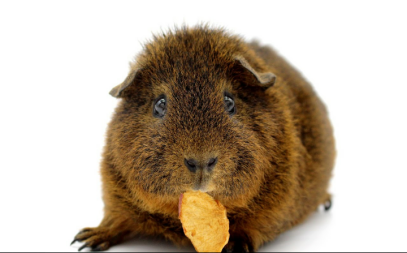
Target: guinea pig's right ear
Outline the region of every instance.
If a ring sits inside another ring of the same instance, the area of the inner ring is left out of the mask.
[[[248,73],[249,73],[257,79],[257,85],[261,87],[265,90],[274,85],[276,81],[276,75],[270,72],[260,72],[255,70],[248,62],[244,57],[240,56],[235,56],[234,59],[241,64],[239,65],[243,67],[244,67]]]
[[[132,69],[124,81],[120,84],[114,87],[114,88],[108,93],[114,97],[119,98],[121,97],[123,90],[124,90],[132,84],[135,80],[137,76],[140,72],[140,68],[135,68],[137,69]]]

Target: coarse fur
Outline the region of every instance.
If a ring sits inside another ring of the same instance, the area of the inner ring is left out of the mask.
[[[326,109],[308,82],[292,67],[269,47],[261,46],[258,42],[246,43],[242,38],[229,34],[222,29],[214,29],[207,26],[197,26],[192,28],[184,27],[154,37],[137,57],[124,84],[115,88],[111,94],[121,98],[108,128],[101,169],[105,215],[98,228],[84,228],[74,239],[94,250],[104,250],[124,240],[138,235],[163,237],[179,245],[186,245],[191,243],[184,234],[178,215],[178,202],[180,194],[193,188],[196,183],[196,176],[184,165],[184,160],[193,157],[200,160],[215,157],[219,160],[210,175],[203,174],[201,180],[207,192],[225,206],[230,223],[230,239],[224,251],[255,251],[264,243],[274,239],[277,235],[302,221],[322,204],[331,200],[327,190],[335,157],[333,132]],[[163,118],[152,117],[156,98],[163,94],[167,100],[167,112]],[[262,86],[256,78],[254,73],[272,73],[276,77],[274,85]],[[233,95],[237,112],[231,116],[225,111],[224,100],[225,91]],[[235,58],[246,59],[247,66]]]

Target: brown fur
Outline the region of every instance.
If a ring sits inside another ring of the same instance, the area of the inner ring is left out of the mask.
[[[192,28],[182,28],[156,37],[148,43],[133,65],[127,81],[110,93],[122,98],[109,125],[101,169],[105,210],[105,216],[99,227],[83,229],[74,239],[95,250],[105,250],[123,240],[137,235],[152,236],[161,236],[179,245],[191,244],[183,232],[178,216],[178,201],[180,194],[193,188],[194,176],[184,165],[184,157],[218,157],[218,162],[211,175],[203,179],[208,185],[209,194],[226,206],[230,223],[230,240],[225,250],[238,250],[255,251],[264,243],[274,239],[277,235],[302,221],[321,204],[330,200],[327,188],[334,162],[335,154],[333,133],[325,107],[311,87],[297,71],[271,49],[256,42],[246,43],[239,37],[230,35],[222,30],[199,26]],[[236,56],[244,58],[257,73],[273,73],[276,77],[275,85],[262,86],[249,71],[236,60]],[[168,101],[167,112],[163,119],[152,117],[154,101],[161,94],[166,94]],[[237,113],[230,117],[224,110],[223,91],[228,91],[234,96]]]

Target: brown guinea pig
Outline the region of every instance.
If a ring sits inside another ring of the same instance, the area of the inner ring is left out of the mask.
[[[255,42],[247,43],[237,36],[231,35],[221,29],[213,29],[206,26],[198,26],[193,28],[180,28],[158,36],[144,46],[123,83],[113,88],[110,94],[121,99],[108,128],[101,169],[103,185],[104,217],[98,228],[85,228],[74,239],[85,244],[79,250],[88,247],[94,250],[104,250],[124,240],[138,235],[160,237],[167,239],[178,245],[187,245],[191,243],[184,234],[178,215],[178,201],[181,193],[191,190],[202,190],[218,200],[226,207],[230,225],[230,239],[223,251],[255,251],[264,243],[273,239],[279,234],[302,221],[322,204],[328,209],[330,205],[330,196],[327,191],[335,156],[333,132],[325,107],[310,85],[297,71],[271,49]]]

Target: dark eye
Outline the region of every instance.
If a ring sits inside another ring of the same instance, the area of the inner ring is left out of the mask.
[[[163,95],[157,98],[154,106],[153,115],[155,117],[160,118],[164,117],[164,116],[166,112],[166,99]]]
[[[236,112],[235,103],[231,94],[227,93],[225,93],[224,98],[225,108],[229,115],[234,115]]]

